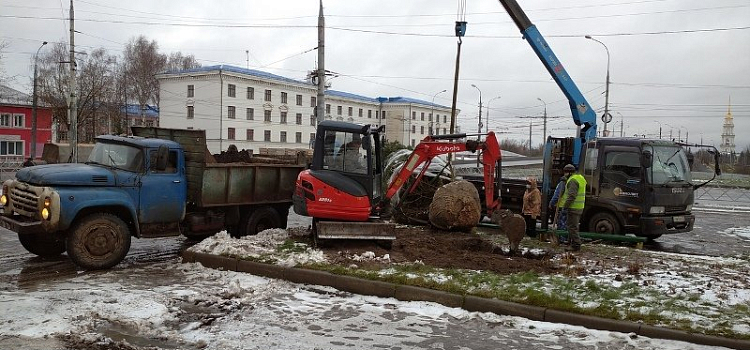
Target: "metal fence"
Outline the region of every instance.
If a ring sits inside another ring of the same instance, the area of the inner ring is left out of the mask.
[[[5,181],[5,180],[14,178],[16,171],[23,167],[23,163],[24,161],[23,157],[0,157],[0,181]]]

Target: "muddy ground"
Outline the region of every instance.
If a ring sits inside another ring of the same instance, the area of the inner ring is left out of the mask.
[[[510,254],[507,245],[492,243],[503,238],[464,232],[449,232],[427,227],[411,226],[401,226],[396,229],[396,239],[390,248],[380,242],[369,241],[341,240],[324,242],[318,246],[328,257],[331,263],[349,266],[353,264],[366,268],[381,268],[391,264],[421,262],[428,266],[443,268],[451,268],[492,271],[501,274],[509,274],[527,271],[532,271],[542,274],[553,273],[559,270],[550,260],[555,254],[554,250],[526,250],[521,254]],[[369,260],[365,262],[353,260],[352,256],[359,256],[369,251],[380,257],[388,254],[391,261]],[[294,235],[309,243],[309,230],[295,229]]]

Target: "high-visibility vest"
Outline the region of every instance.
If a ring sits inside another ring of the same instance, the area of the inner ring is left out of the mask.
[[[566,183],[565,189],[563,192],[563,194],[558,201],[558,207],[563,208],[568,196],[568,188],[567,184],[571,181],[578,181],[578,191],[575,199],[571,205],[570,209],[582,210],[584,208],[585,200],[585,194],[587,182],[583,176],[579,174],[572,174]]]

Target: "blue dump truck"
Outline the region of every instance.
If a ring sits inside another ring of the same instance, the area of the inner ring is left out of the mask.
[[[87,160],[83,163],[51,164],[24,168],[18,171],[15,179],[5,181],[2,188],[0,226],[16,233],[23,247],[33,254],[45,257],[67,253],[74,263],[85,269],[106,269],[118,264],[128,253],[132,237],[144,238],[182,235],[199,239],[225,229],[235,236],[251,235],[269,228],[285,228],[297,176],[308,160],[303,153],[286,157],[253,157],[250,162],[217,163],[206,147],[205,131],[142,127],[133,127],[133,136],[99,136]]]

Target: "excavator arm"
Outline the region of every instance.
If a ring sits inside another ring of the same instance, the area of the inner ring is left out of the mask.
[[[462,143],[455,140],[466,138],[466,134],[457,134],[433,136],[427,136],[417,145],[388,187],[384,197],[384,201],[389,201],[404,185],[412,174],[420,165],[424,164],[412,185],[408,188],[407,193],[412,193],[423,177],[433,158],[439,155],[466,151],[475,152],[479,151],[484,169],[485,199],[488,215],[498,208],[500,199],[498,193],[500,192],[499,183],[495,183],[500,180],[499,173],[500,169],[501,155],[499,144],[493,132],[489,132],[484,141],[468,140]]]

